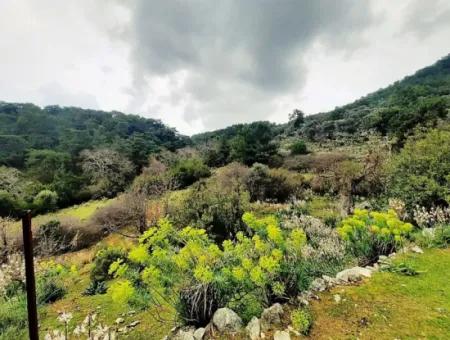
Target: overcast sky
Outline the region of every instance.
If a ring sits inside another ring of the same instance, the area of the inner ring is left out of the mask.
[[[0,0],[0,101],[31,102],[40,105],[58,105],[121,111],[160,119],[186,135],[223,127],[234,123],[261,120],[284,122],[295,107],[309,114],[329,110],[358,98],[434,62],[450,52],[450,1],[446,0],[244,0],[128,0]]]

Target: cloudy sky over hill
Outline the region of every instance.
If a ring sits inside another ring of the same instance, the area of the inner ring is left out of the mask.
[[[351,101],[403,77],[449,53],[450,21],[450,2],[445,0],[373,1],[294,0],[272,1],[267,0],[177,1],[137,0],[133,1],[81,0],[1,0],[0,5],[0,101],[33,102],[40,105],[58,104],[121,111],[157,118],[187,134],[223,127],[233,123],[267,119],[283,123],[294,107],[310,113],[328,110]]]

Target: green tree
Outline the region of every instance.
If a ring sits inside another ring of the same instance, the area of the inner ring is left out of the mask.
[[[407,204],[407,208],[411,209],[416,205],[427,207],[435,205],[446,205],[450,204],[450,126],[447,125],[441,129],[434,129],[425,134],[420,134],[408,139],[404,147],[399,154],[394,157],[389,170],[389,177],[388,192],[391,197],[402,199]]]

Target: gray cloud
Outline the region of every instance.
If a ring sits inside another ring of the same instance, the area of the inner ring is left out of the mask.
[[[427,1],[419,0],[415,0],[407,9],[407,13],[406,18],[402,32],[405,33],[412,33],[421,39],[425,39],[433,35],[437,31],[450,25],[450,2],[447,0],[431,0]]]
[[[207,128],[213,128],[236,122],[268,118],[276,97],[292,90],[299,91],[306,79],[306,69],[302,57],[315,42],[324,45],[332,51],[353,51],[361,42],[361,33],[374,19],[368,2],[347,0],[341,1],[326,0],[308,1],[289,0],[281,1],[262,0],[246,1],[235,0],[213,1],[154,1],[139,0],[130,5],[132,16],[130,34],[136,88],[144,85],[149,76],[171,76],[181,71],[187,73],[181,90],[189,100],[197,105],[186,105],[185,119],[201,119]],[[135,98],[137,103],[143,103],[142,98]],[[144,90],[135,94],[146,95]]]

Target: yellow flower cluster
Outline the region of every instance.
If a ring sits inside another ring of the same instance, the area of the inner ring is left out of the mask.
[[[341,237],[346,240],[351,240],[356,235],[360,233],[368,232],[373,236],[377,238],[386,239],[392,238],[397,242],[401,242],[405,236],[412,232],[413,227],[410,223],[406,223],[400,220],[394,210],[389,210],[386,212],[375,212],[377,211],[370,212],[367,210],[359,209],[355,209],[353,216],[348,217],[342,221],[342,226],[337,229]]]

